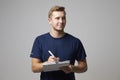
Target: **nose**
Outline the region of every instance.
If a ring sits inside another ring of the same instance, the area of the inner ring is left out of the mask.
[[[65,23],[66,21],[66,19],[64,18],[60,18],[59,21],[61,23]]]
[[[63,19],[61,17],[59,20],[60,23],[63,23]]]

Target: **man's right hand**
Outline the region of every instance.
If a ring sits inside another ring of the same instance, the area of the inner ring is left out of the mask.
[[[59,62],[59,58],[54,56],[51,56],[48,58],[48,62]]]

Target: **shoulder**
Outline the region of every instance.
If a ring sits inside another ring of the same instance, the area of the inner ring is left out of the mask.
[[[69,38],[76,41],[80,41],[80,39],[79,38],[68,33],[65,34],[69,37],[67,38]]]
[[[35,41],[39,42],[43,41],[49,37],[49,33],[43,33],[45,34],[38,35],[35,39]]]
[[[45,33],[40,35],[39,35],[35,38],[38,39],[43,39],[49,36],[49,33]]]
[[[73,43],[77,45],[82,45],[82,43],[80,39],[80,38],[77,37],[67,33],[68,38],[71,42],[72,43]]]

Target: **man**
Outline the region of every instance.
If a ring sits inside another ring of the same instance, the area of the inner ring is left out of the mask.
[[[51,8],[48,15],[48,21],[51,27],[49,33],[46,33],[39,36],[35,39],[32,50],[31,55],[30,55],[32,59],[32,71],[35,72],[41,72],[40,80],[75,80],[75,76],[74,73],[81,73],[86,71],[87,69],[86,54],[83,46],[80,40],[77,38],[65,32],[64,33],[64,29],[66,24],[66,15],[65,8],[61,6],[55,6]],[[50,62],[54,61],[55,62],[59,60],[60,61],[70,60],[70,62],[69,66],[66,66],[60,67],[60,70],[54,71],[44,72],[43,69],[43,63],[47,61]],[[55,56],[51,56],[48,51],[49,49],[54,55]],[[74,65],[76,59],[78,63],[77,65]]]

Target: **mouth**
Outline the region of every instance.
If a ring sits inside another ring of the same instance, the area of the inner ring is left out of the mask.
[[[59,28],[64,28],[64,25],[58,25]]]
[[[66,25],[64,24],[58,24],[58,26],[63,27]]]

